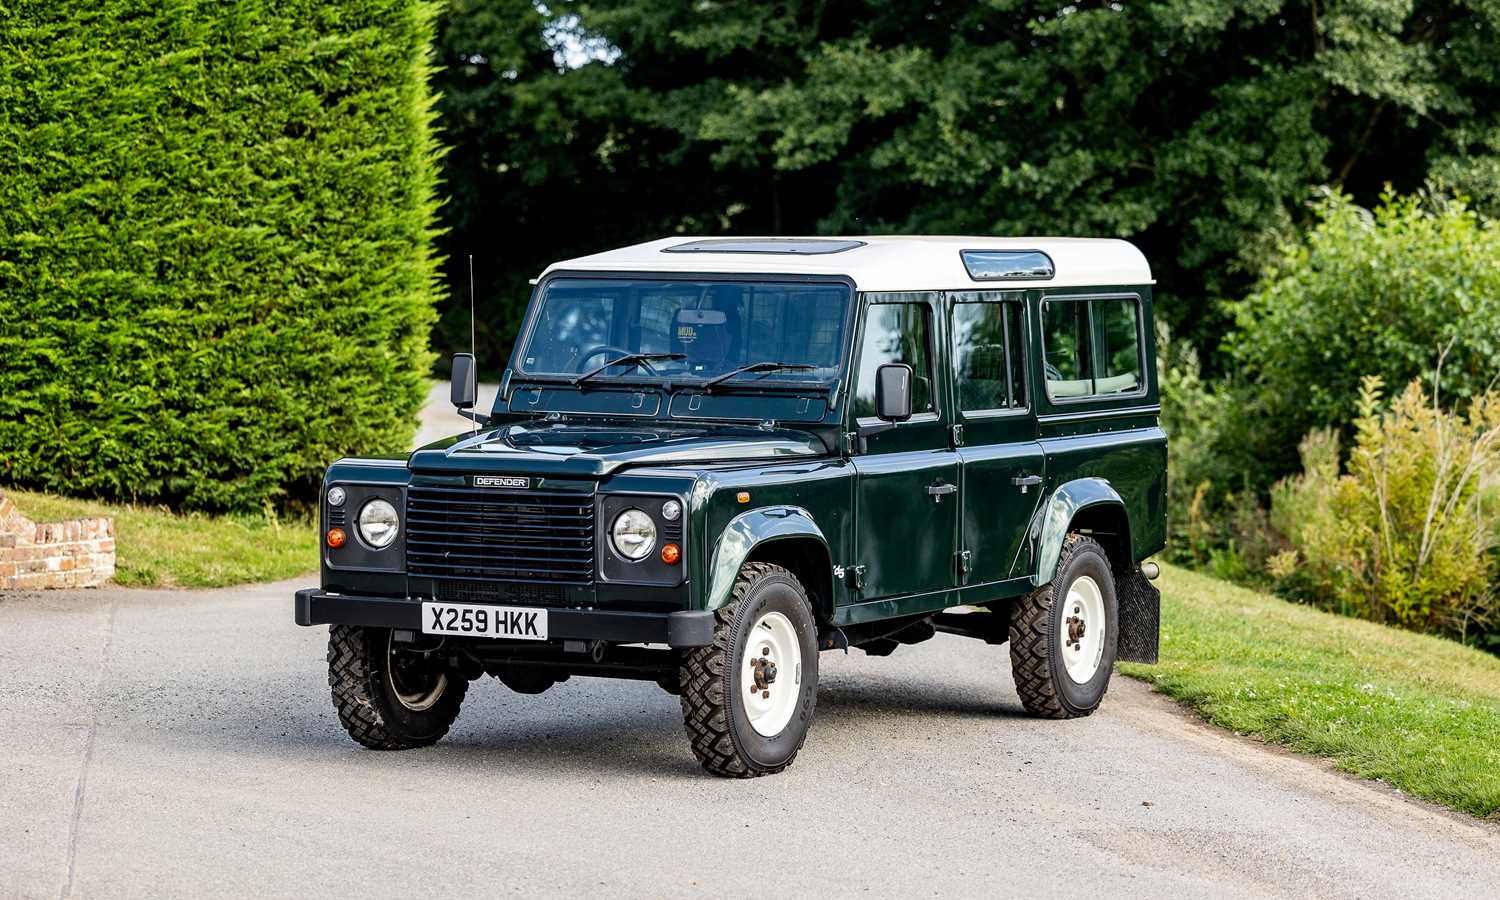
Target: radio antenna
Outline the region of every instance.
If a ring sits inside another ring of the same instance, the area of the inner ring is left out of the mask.
[[[476,400],[477,398],[477,363],[475,333],[475,290],[473,268],[473,256],[471,252],[468,256],[468,272],[469,276],[471,325],[471,357],[475,357],[475,362],[470,366]],[[472,420],[472,432],[478,432],[478,420]]]

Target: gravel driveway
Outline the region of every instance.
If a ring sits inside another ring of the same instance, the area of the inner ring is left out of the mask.
[[[1098,715],[1067,723],[1022,718],[1003,649],[947,635],[883,659],[825,653],[817,722],[798,762],[781,776],[729,782],[703,775],[688,751],[675,699],[651,684],[576,678],[542,696],[520,696],[489,679],[476,685],[451,736],[436,748],[402,753],[366,752],[344,737],[330,708],[323,658],[326,629],[293,626],[290,594],[301,582],[202,592],[102,591],[4,596],[0,606],[0,897],[431,895],[785,896],[870,894],[1197,897],[1494,896],[1500,864],[1500,829],[1444,812],[1197,723],[1137,683],[1118,678]]]

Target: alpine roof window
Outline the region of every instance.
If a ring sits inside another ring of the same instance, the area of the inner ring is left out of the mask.
[[[1053,278],[1056,274],[1054,262],[1046,253],[1036,250],[964,250],[959,253],[971,279],[976,281],[1009,280],[1025,281],[1030,280],[1045,280]]]

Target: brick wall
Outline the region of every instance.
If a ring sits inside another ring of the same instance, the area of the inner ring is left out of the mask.
[[[114,527],[111,517],[86,518],[50,523],[35,523],[21,514],[8,497],[0,493],[0,589],[29,589],[91,587],[105,583],[113,576],[115,565]]]

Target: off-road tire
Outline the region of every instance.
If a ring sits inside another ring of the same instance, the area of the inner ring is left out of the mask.
[[[402,750],[432,745],[444,736],[459,713],[469,682],[458,672],[449,672],[444,692],[429,708],[418,711],[409,710],[397,699],[385,671],[388,649],[389,629],[334,624],[330,629],[328,651],[329,681],[333,701],[340,723],[354,740],[368,748],[382,750]]]
[[[1057,719],[1081,717],[1093,713],[1105,696],[1116,656],[1118,636],[1118,603],[1110,562],[1103,548],[1094,539],[1072,532],[1065,538],[1052,581],[1013,602],[1010,621],[1010,653],[1015,686],[1025,710],[1034,716]],[[1059,630],[1064,628],[1058,596],[1065,598],[1072,581],[1080,575],[1088,574],[1101,586],[1107,623],[1105,645],[1098,669],[1088,684],[1080,685],[1069,677],[1059,653]]]
[[[818,676],[817,627],[805,589],[793,574],[780,566],[756,562],[742,566],[728,603],[715,613],[714,641],[709,645],[684,652],[679,671],[681,709],[693,752],[706,771],[724,777],[748,778],[777,773],[790,765],[803,745],[814,717]],[[763,737],[753,729],[737,696],[744,687],[738,665],[749,632],[763,612],[778,611],[787,616],[798,633],[801,657],[801,677],[797,705],[787,726],[775,737]]]

